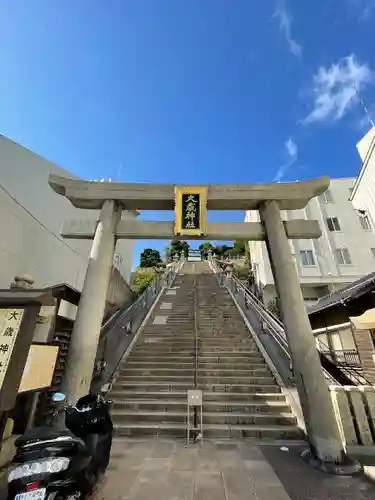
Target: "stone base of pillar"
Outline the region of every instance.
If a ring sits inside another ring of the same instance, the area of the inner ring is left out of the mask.
[[[301,455],[304,461],[314,468],[323,472],[334,475],[351,476],[357,475],[363,473],[363,467],[358,460],[351,458],[344,454],[340,463],[325,462],[313,455],[311,449],[307,448]]]

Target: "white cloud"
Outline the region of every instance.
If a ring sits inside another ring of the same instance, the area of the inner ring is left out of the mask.
[[[298,153],[298,148],[296,144],[293,139],[289,137],[285,143],[285,147],[290,158],[296,158]]]
[[[292,54],[297,57],[302,57],[302,46],[295,41],[292,37],[291,28],[292,21],[292,17],[286,6],[285,0],[278,0],[276,9],[273,15],[274,18],[278,20],[279,24],[279,28],[284,35],[289,46],[289,48]]]
[[[370,19],[375,11],[375,0],[347,0],[348,5],[353,8],[357,11],[359,12],[359,19],[363,20],[365,21]]]
[[[288,156],[288,160],[284,164],[280,166],[275,177],[274,176],[274,181],[279,182],[285,175],[288,170],[296,163],[298,156],[298,149],[297,145],[293,139],[289,137],[284,144],[285,149]]]
[[[373,81],[373,74],[368,64],[358,62],[354,55],[352,55],[342,59],[328,67],[321,66],[313,78],[313,88],[311,94],[313,98],[313,109],[303,121],[306,123],[340,120],[358,101],[358,93]]]

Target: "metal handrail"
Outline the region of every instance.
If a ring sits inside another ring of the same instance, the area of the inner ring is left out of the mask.
[[[289,349],[286,338],[285,331],[280,320],[269,311],[265,307],[243,284],[238,278],[234,277],[232,278],[236,285],[242,289],[242,291],[250,297],[252,302],[258,302],[256,308],[259,312],[263,310],[263,318],[265,319],[267,315],[271,316],[274,322],[276,322],[280,327],[279,331],[275,328],[271,328],[271,332],[277,332],[277,338],[274,339],[280,344],[279,338],[283,344],[283,348],[287,350],[290,359]],[[359,372],[353,367],[348,367],[336,360],[335,364],[344,374],[345,378],[350,379],[345,381],[348,384],[350,380],[356,380],[359,385],[371,385],[371,383]],[[318,344],[317,346],[320,356],[327,357],[325,348],[327,347],[320,339],[316,339]],[[323,370],[327,378],[336,382],[340,382],[323,366]],[[329,348],[327,352],[330,352]]]
[[[354,367],[348,367],[342,363],[337,360],[333,363],[342,370],[350,379],[354,378],[358,383],[354,385],[372,385],[370,381],[359,371]],[[320,347],[319,351],[325,356],[329,353],[334,354],[324,342],[317,338],[316,340]]]
[[[267,332],[270,333],[285,355],[291,364],[291,357],[284,328],[282,322],[274,314],[267,310],[263,303],[249,290],[246,287],[237,277],[232,275],[230,279],[229,289],[236,294],[240,289],[244,295],[245,301],[267,326]],[[371,385],[369,381],[359,372],[354,368],[350,368],[338,362],[334,363],[330,362],[336,367],[343,372],[339,377],[348,385],[353,384],[353,379],[357,381],[360,385]],[[340,383],[323,365],[322,367],[326,378],[336,384]],[[317,347],[322,362],[326,361],[328,365],[330,361],[325,354],[323,349]],[[212,259],[211,266],[215,272],[221,269],[222,264]],[[319,345],[324,345],[318,338]]]
[[[133,304],[119,315],[111,326],[100,339],[97,354],[97,360],[92,383],[93,388],[100,387],[100,384],[111,382],[124,355],[134,339],[135,335],[153,304],[161,291],[167,286],[171,286],[176,276],[184,263],[185,259],[182,257],[180,261],[175,263],[161,276],[155,278]],[[103,329],[107,327],[108,321],[103,327]]]
[[[194,319],[195,348],[195,359],[194,382],[194,387],[197,388],[198,386],[198,378],[199,356],[199,332],[197,314],[198,303],[197,298],[197,280],[196,275],[194,275],[193,284],[194,295],[193,296]]]

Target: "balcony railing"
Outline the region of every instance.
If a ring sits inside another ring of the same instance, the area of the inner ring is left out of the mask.
[[[361,361],[357,350],[330,350],[328,351],[322,351],[330,360],[336,364],[338,363],[345,366],[350,367],[361,367]]]

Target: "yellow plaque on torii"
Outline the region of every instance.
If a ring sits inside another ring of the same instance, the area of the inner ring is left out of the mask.
[[[175,235],[198,236],[206,235],[206,208],[208,187],[204,186],[175,186]]]

